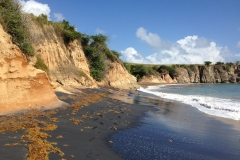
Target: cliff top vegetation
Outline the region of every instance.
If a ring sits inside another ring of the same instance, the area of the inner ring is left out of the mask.
[[[61,41],[63,45],[67,46],[70,42],[74,40],[78,40],[80,44],[82,44],[84,52],[87,58],[88,62],[90,66],[90,71],[91,75],[95,80],[100,81],[102,80],[109,67],[111,62],[117,61],[122,63],[119,58],[120,54],[117,52],[109,49],[107,45],[109,38],[106,36],[101,34],[95,35],[91,35],[83,34],[77,31],[74,25],[71,25],[68,21],[64,20],[60,22],[54,22],[49,20],[47,16],[43,14],[38,16],[34,16],[33,14],[26,14],[21,11],[21,6],[13,0],[0,0],[0,23],[3,27],[5,31],[11,35],[13,43],[17,45],[22,51],[26,56],[35,56],[34,50],[32,46],[35,42],[31,36],[29,31],[29,27],[30,21],[35,23],[42,28],[46,37],[51,39],[54,31],[57,36],[60,41]],[[37,61],[35,67],[43,70],[48,71],[47,67],[42,61],[40,56],[37,56]],[[44,29],[44,26],[48,26],[52,26],[53,30],[50,32]],[[39,36],[34,38],[39,41]]]
[[[185,68],[190,76],[193,72],[196,72],[196,68],[198,68],[198,66],[207,66],[214,65],[212,66],[218,65],[222,65],[227,70],[225,71],[230,71],[231,66],[235,65],[240,66],[240,62],[238,60],[236,63],[228,62],[230,63],[218,62],[216,64],[212,64],[212,62],[208,61],[204,63],[206,64],[169,64],[165,65],[155,64],[142,64],[128,63],[124,62],[124,65],[128,72],[136,77],[138,81],[142,79],[143,76],[147,76],[148,77],[152,75],[157,76],[159,76],[163,74],[169,74],[171,78],[178,76],[177,68]]]
[[[5,31],[11,35],[12,37],[12,42],[18,46],[22,51],[22,52],[28,56],[34,56],[34,52],[31,42],[30,44],[29,36],[30,36],[26,26],[26,24],[24,21],[24,15],[21,11],[21,9],[20,5],[12,0],[0,0],[0,22],[2,25]]]

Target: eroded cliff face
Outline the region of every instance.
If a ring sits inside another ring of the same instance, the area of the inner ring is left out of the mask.
[[[90,72],[88,62],[81,45],[76,39],[68,44],[65,44],[62,38],[58,37],[54,29],[51,25],[45,25],[41,26],[31,20],[30,24],[32,41],[35,49],[36,54],[41,56],[42,59],[49,68],[49,73],[51,81],[54,85],[59,84],[65,86],[76,86],[91,87],[104,86],[108,86],[121,89],[135,89],[139,87],[137,84],[136,78],[134,76],[130,75],[121,62],[108,62],[110,67],[104,77],[103,81],[97,82],[90,76]],[[32,64],[36,63],[33,59]]]
[[[229,65],[231,66],[223,65],[208,65],[210,66],[204,65],[199,66],[197,65],[193,65],[191,69],[186,67],[177,67],[176,70],[176,76],[172,77],[169,76],[169,74],[165,74],[158,76],[153,76],[145,77],[145,76],[141,79],[140,83],[239,83],[240,81],[240,66],[236,65]]]
[[[203,83],[234,83],[239,82],[239,66],[235,65],[228,66],[226,65],[213,65],[211,66],[199,66],[200,76],[200,82]]]
[[[87,61],[80,43],[77,40],[73,41],[66,45],[64,43],[62,38],[58,37],[54,29],[51,25],[45,25],[41,26],[31,20],[29,27],[31,28],[30,32],[31,32],[32,41],[36,54],[40,56],[49,69],[49,73],[52,84],[59,84],[65,86],[76,86],[93,87],[97,87],[96,83],[90,75],[89,68]],[[34,64],[34,59],[33,62]]]
[[[119,62],[115,61],[115,62],[110,63],[110,67],[108,70],[108,71],[104,77],[104,79],[100,82],[98,82],[98,85],[101,86],[107,86],[122,89],[136,89],[140,87],[137,83],[136,77],[128,73],[128,72],[125,68],[121,62]]]
[[[55,107],[61,105],[61,103],[56,96],[48,80],[46,73],[33,67],[27,63],[25,58],[20,50],[16,45],[12,44],[11,37],[3,29],[0,24],[0,114],[5,114],[25,109],[43,107]]]

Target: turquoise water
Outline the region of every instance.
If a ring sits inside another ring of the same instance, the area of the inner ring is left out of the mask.
[[[200,95],[212,97],[222,98],[227,99],[240,100],[240,84],[190,84],[186,85],[166,85],[160,86],[155,90],[158,91],[168,93],[172,93],[188,95]]]
[[[149,93],[159,97],[160,98],[172,100],[181,102],[190,105],[207,114],[219,117],[227,118],[236,120],[240,120],[240,84],[189,84],[187,85],[166,85],[154,86],[150,86],[146,88],[140,88],[139,91]]]

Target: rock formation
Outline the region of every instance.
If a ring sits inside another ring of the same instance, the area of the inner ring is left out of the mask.
[[[175,69],[177,74],[173,77],[170,77],[169,74],[163,74],[159,76],[155,76],[153,75],[146,77],[145,75],[140,81],[140,83],[236,83],[240,82],[240,66],[236,65],[233,65],[223,64],[221,65],[191,65],[191,67],[184,66],[178,67]]]
[[[98,85],[102,86],[106,86],[123,89],[135,89],[139,88],[139,85],[137,83],[136,77],[128,73],[128,72],[125,68],[121,62],[119,62],[115,61],[110,64],[110,67],[104,78],[101,82],[98,83]]]
[[[4,114],[20,110],[39,107],[54,107],[60,105],[61,103],[56,96],[48,80],[46,73],[31,66],[27,63],[26,59],[23,54],[20,50],[16,45],[12,44],[11,38],[3,29],[0,24],[0,91],[1,89],[0,96],[0,114]]]
[[[41,26],[35,22],[31,21],[30,20],[29,25],[30,29],[31,28],[30,32],[32,39],[32,41],[36,54],[40,56],[49,69],[50,77],[52,83],[55,84],[57,83],[62,85],[69,86],[69,85],[74,86],[97,87],[96,83],[90,75],[88,63],[83,51],[80,43],[76,40],[73,41],[66,45],[64,43],[62,38],[58,37],[54,29],[51,25],[45,25]]]
[[[130,75],[121,62],[109,62],[111,66],[105,75],[103,81],[97,82],[91,77],[90,72],[88,61],[83,51],[81,44],[77,39],[73,41],[68,44],[65,44],[62,38],[57,35],[54,29],[51,25],[40,25],[34,21],[30,21],[29,25],[31,33],[32,41],[36,54],[40,56],[49,69],[49,73],[51,81],[53,85],[59,84],[65,86],[73,86],[80,87],[78,86],[89,87],[106,86],[123,89],[135,89],[139,87],[137,84],[136,78],[134,76]],[[35,60],[32,60],[33,65]]]

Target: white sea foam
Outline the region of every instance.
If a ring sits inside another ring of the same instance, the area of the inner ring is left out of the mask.
[[[159,87],[161,86],[150,86],[146,88],[142,88],[138,89],[140,91],[152,94],[157,96],[161,98],[178,101],[183,103],[188,104],[207,114],[220,117],[228,118],[236,120],[240,120],[240,103],[236,101],[229,99],[224,99],[199,95],[184,95],[168,93],[159,92]]]

